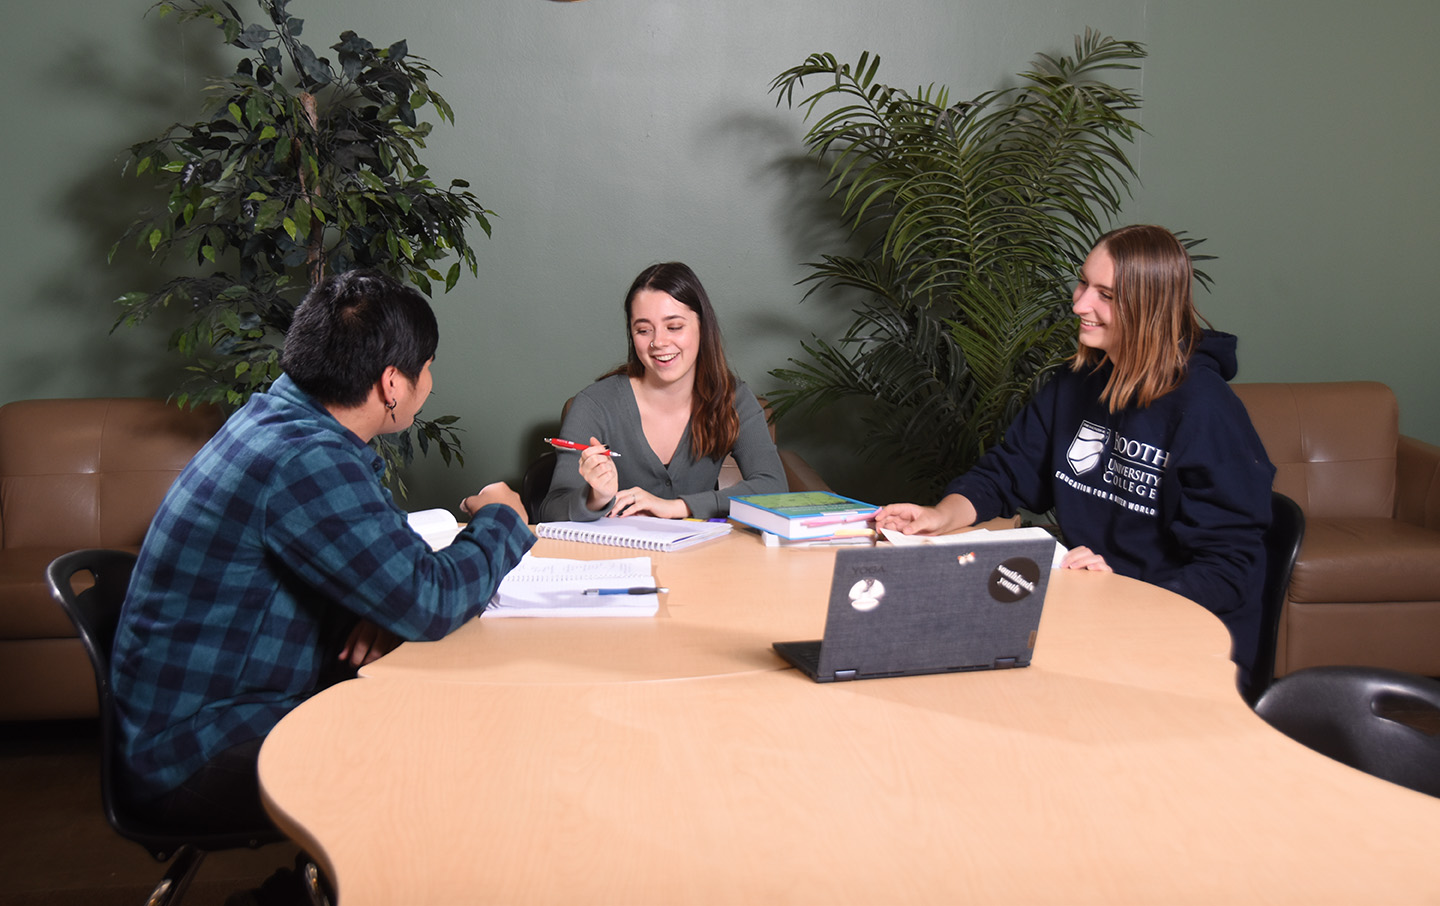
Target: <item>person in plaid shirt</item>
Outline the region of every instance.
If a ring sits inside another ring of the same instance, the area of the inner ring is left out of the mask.
[[[504,576],[534,543],[519,496],[503,483],[491,484],[461,504],[471,521],[448,547],[434,552],[410,527],[381,481],[383,461],[367,444],[376,436],[408,428],[433,387],[430,368],[438,341],[438,325],[429,304],[417,291],[374,271],[354,271],[322,281],[297,308],[281,360],[285,372],[267,392],[255,394],[193,459],[168,492],[145,538],[127,595],[114,645],[112,674],[122,740],[121,754],[137,798],[169,824],[201,830],[253,826],[268,821],[260,801],[256,763],[262,739],[284,715],[321,689],[403,640],[438,640],[481,612]]]

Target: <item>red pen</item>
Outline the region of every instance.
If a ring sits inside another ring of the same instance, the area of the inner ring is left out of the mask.
[[[576,442],[559,438],[544,438],[545,442],[556,448],[580,451],[588,449],[590,445]],[[618,452],[607,450],[602,454],[610,457],[617,458],[621,456]]]

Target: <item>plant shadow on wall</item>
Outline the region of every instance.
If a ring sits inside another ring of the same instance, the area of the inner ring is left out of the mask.
[[[78,35],[39,76],[60,97],[56,110],[78,107],[114,111],[102,120],[83,118],[94,138],[71,148],[66,155],[51,154],[55,179],[61,180],[56,209],[71,234],[62,253],[34,266],[45,271],[33,304],[40,320],[77,325],[66,334],[63,376],[55,371],[56,350],[49,342],[18,349],[9,378],[26,381],[16,394],[46,397],[96,392],[162,396],[179,385],[185,374],[179,356],[155,354],[183,322],[178,311],[163,312],[137,327],[105,336],[109,323],[95,321],[95,300],[111,300],[129,288],[162,283],[162,269],[145,256],[116,256],[106,268],[106,255],[136,215],[154,202],[153,187],[137,180],[116,179],[117,141],[134,141],[164,124],[189,115],[195,106],[184,86],[187,72],[220,72],[219,48],[193,41],[178,48],[160,29],[142,30],[139,43]],[[14,300],[21,319],[28,319],[23,294]]]
[[[802,344],[803,356],[770,373],[786,385],[767,394],[776,415],[864,412],[858,451],[869,460],[888,463],[918,498],[933,500],[947,481],[966,470],[999,439],[1022,407],[1077,347],[1070,288],[1089,248],[1119,212],[1136,172],[1125,150],[1141,127],[1130,116],[1142,103],[1137,92],[1106,83],[1102,76],[1137,68],[1145,53],[1141,45],[1088,31],[1075,39],[1074,56],[1040,55],[1015,87],[982,93],[971,100],[952,102],[944,86],[907,92],[876,81],[880,59],[865,52],[853,66],[822,52],[775,78],[771,91],[792,108],[807,79],[819,87],[799,101],[811,126],[805,138],[809,155],[828,169],[830,190],[863,254],[825,256],[810,266],[808,297],[823,289],[860,299],[850,327],[836,343],[817,338]]]
[[[151,10],[215,24],[225,44],[244,52],[232,74],[209,81],[204,121],[174,126],[129,150],[135,176],[152,180],[165,194],[165,204],[134,222],[110,255],[132,240],[139,252],[186,269],[156,289],[124,293],[117,325],[135,325],[167,308],[184,311],[184,324],[169,337],[169,346],[187,360],[188,378],[174,396],[180,405],[215,401],[234,408],[277,379],[284,335],[305,292],[324,277],[356,267],[372,267],[412,283],[427,295],[456,286],[463,265],[477,275],[476,255],[465,234],[472,220],[489,235],[488,214],[462,179],[439,187],[418,158],[433,127],[418,114],[428,104],[440,119],[454,123],[453,110],[428,82],[436,72],[401,41],[381,48],[347,30],[332,47],[334,63],[300,41],[304,21],[288,14],[289,0],[255,0],[267,22],[247,24],[230,3],[163,0]],[[453,416],[418,418],[410,431],[377,439],[391,483],[404,492],[397,468],[434,445],[445,462],[464,460]],[[442,274],[443,261],[456,258]]]

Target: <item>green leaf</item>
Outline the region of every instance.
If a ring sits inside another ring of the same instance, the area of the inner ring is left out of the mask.
[[[256,231],[262,231],[276,226],[284,209],[284,203],[282,199],[269,198],[260,205],[254,221]]]
[[[303,200],[296,202],[292,210],[292,216],[295,228],[302,236],[308,236],[312,227],[312,207]]]
[[[228,106],[228,110],[232,118],[240,125],[244,125],[244,120],[242,111],[239,105],[232,102]]]
[[[157,228],[150,232],[148,241],[151,251],[155,251],[163,240],[164,236],[163,232]]]

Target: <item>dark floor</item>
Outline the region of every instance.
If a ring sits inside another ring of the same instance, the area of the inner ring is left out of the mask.
[[[143,848],[115,834],[105,821],[100,801],[98,767],[98,735],[94,721],[0,723],[0,906],[106,906],[142,903],[165,870]],[[278,868],[293,865],[297,849],[282,842],[258,849],[213,853],[205,859],[184,901],[192,906],[221,906],[232,892],[258,886]]]

